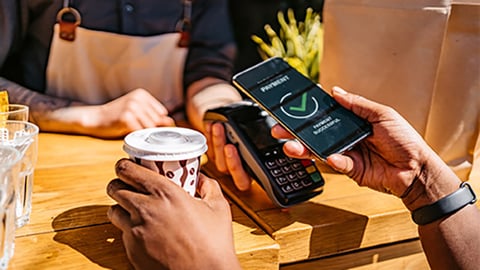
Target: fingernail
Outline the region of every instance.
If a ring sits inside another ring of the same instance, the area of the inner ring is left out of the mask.
[[[294,142],[293,140],[291,145],[294,147],[292,148],[298,152],[300,152],[304,149],[302,149],[302,145],[299,142],[295,141]]]
[[[337,86],[334,86],[332,90],[337,94],[339,94],[344,95],[348,93],[343,89]]]
[[[211,129],[211,133],[215,136],[220,136],[221,132],[220,128],[222,128],[218,126],[217,123],[213,123]]]
[[[341,161],[342,159],[340,158],[342,157],[337,154],[333,154],[329,156],[328,155],[328,159],[335,163]]]
[[[297,155],[301,155],[303,153],[304,149],[303,145],[299,142],[295,140],[289,142],[292,147],[295,151]]]
[[[225,156],[228,158],[232,158],[233,156],[233,149],[232,149],[229,147],[225,147]]]

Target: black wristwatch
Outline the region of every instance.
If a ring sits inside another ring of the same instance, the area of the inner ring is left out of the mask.
[[[412,218],[415,223],[419,225],[425,225],[431,223],[447,216],[461,209],[469,204],[474,204],[477,199],[475,194],[469,183],[463,182],[458,190],[435,202],[431,204],[417,209],[412,212]]]

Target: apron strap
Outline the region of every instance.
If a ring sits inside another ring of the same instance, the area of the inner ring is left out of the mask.
[[[70,6],[70,0],[63,0],[63,7],[57,14],[57,21],[60,27],[59,37],[64,40],[69,41],[75,41],[75,32],[76,28],[80,25],[81,21],[81,16],[78,10]]]
[[[179,47],[188,47],[190,43],[191,20],[192,12],[192,0],[184,0],[183,3],[183,16],[181,20],[177,23],[176,29],[181,35],[178,44]]]

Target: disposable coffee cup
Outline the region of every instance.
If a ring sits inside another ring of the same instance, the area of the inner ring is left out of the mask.
[[[159,127],[139,130],[132,132],[125,137],[123,149],[129,156],[134,161],[139,164],[163,175],[181,187],[192,196],[195,196],[200,168],[201,155],[207,151],[206,137],[201,133],[192,129],[176,127]]]

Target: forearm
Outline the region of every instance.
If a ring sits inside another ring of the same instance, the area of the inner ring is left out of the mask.
[[[480,215],[476,205],[468,205],[455,213],[444,219],[427,225],[421,226],[418,229],[423,248],[428,259],[430,265],[432,269],[469,269],[476,270],[480,264],[480,257],[479,253],[480,249]]]
[[[480,215],[479,211],[475,205],[468,205],[458,211],[439,220],[426,225],[420,225],[418,228],[420,238],[426,255],[432,269],[476,269],[480,263],[480,256],[477,255],[480,248]],[[412,211],[421,207],[434,203],[457,190],[461,182],[457,176],[434,153],[424,165],[421,175],[414,181],[412,188],[409,193],[402,199],[406,206]]]
[[[78,118],[75,113],[69,109],[72,106],[81,104],[67,99],[48,96],[26,88],[0,77],[0,88],[7,89],[9,96],[10,103],[23,104],[27,105],[29,108],[30,121],[36,124],[44,131],[69,131],[78,129],[74,127],[80,125],[75,122],[74,118]]]
[[[228,83],[222,80],[214,78],[205,78],[190,85],[187,91],[186,113],[189,121],[193,128],[203,131],[203,114],[209,109],[217,107],[237,101],[241,100],[241,96],[235,88]]]

